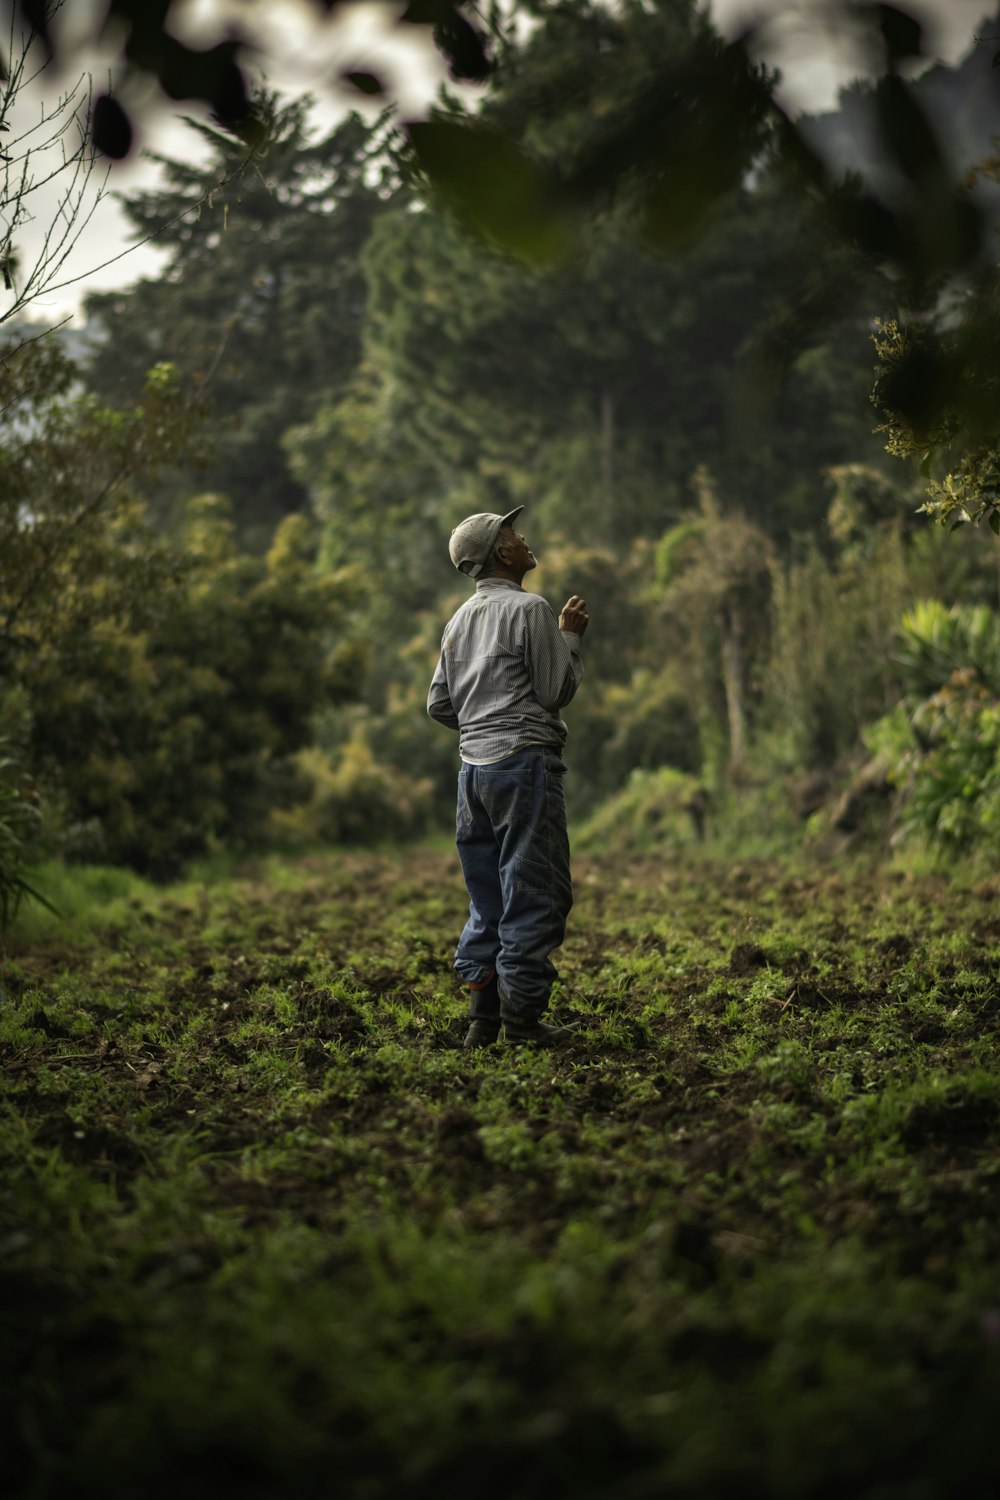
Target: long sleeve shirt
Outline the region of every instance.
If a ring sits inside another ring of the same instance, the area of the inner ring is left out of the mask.
[[[430,686],[426,708],[434,720],[458,732],[461,759],[471,764],[491,764],[528,746],[541,745],[561,752],[568,731],[557,711],[571,701],[583,676],[580,635],[560,629],[554,612],[544,599],[506,580],[488,579],[478,582],[475,593],[457,611],[444,630],[439,661]]]

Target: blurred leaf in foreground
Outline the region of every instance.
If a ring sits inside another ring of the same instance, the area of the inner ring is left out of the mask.
[[[500,134],[478,126],[441,119],[412,123],[406,128],[418,166],[443,200],[486,238],[506,251],[542,263],[557,261],[569,252],[571,238],[568,218],[555,177]]]

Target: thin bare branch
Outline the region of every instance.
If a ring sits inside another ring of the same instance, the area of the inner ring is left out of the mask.
[[[0,137],[0,256],[5,280],[13,294],[11,303],[0,315],[0,324],[10,320],[40,296],[50,292],[106,194],[110,164],[95,184],[99,161],[88,143],[94,98],[93,78],[83,73],[71,85],[62,89],[55,101],[39,104],[39,117],[10,137],[6,130]],[[0,93],[0,123],[7,123],[19,98],[51,66],[47,57],[34,68],[38,37],[34,31],[16,32],[12,11],[8,76]],[[55,186],[59,190],[40,241],[27,264],[19,264],[17,240],[27,225],[38,222],[34,207]],[[62,8],[63,0],[51,0],[50,19]],[[54,151],[58,157],[53,163],[47,159]]]
[[[99,181],[95,179],[100,163],[89,142],[94,100],[94,81],[84,73],[51,103],[41,105],[39,118],[8,140],[0,139],[0,266],[13,294],[11,303],[0,315],[0,326],[42,296],[64,291],[112,267],[212,202],[214,195],[249,170],[258,171],[259,145],[251,146],[229,171],[197,200],[120,251],[73,276],[62,273],[107,192],[110,162]],[[8,76],[0,90],[0,124],[6,121],[20,96],[50,66],[47,58],[34,67],[39,34],[28,29],[17,36],[11,11]],[[34,210],[44,192],[59,183],[59,196],[29,263],[19,264],[17,239],[27,225],[39,222]],[[66,0],[51,0],[49,15],[54,17]],[[60,154],[53,165],[40,160],[54,149]],[[0,355],[0,364],[11,355]]]
[[[46,292],[54,292],[87,279],[128,256],[141,247],[151,243],[170,228],[192,215],[196,217],[202,208],[210,204],[211,200],[218,191],[227,186],[249,168],[254,167],[259,148],[253,146],[235,168],[215,183],[212,188],[196,201],[115,255],[86,271],[46,288]]]

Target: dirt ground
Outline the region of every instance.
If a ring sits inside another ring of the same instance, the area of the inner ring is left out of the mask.
[[[4,1214],[0,1235],[17,1495],[164,1493],[207,1473],[216,1493],[294,1494],[336,1462],[348,1495],[457,1494],[471,1482],[498,1499],[570,1482],[585,1495],[712,1494],[737,1482],[752,1495],[920,1496],[987,1493],[1000,1466],[969,1424],[1000,1395],[998,964],[1000,883],[863,866],[815,869],[748,861],[723,867],[577,860],[576,900],[551,1010],[577,1028],[558,1052],[462,1048],[464,1000],[450,966],[466,903],[452,852],[424,849],[248,863],[230,879],[122,901],[85,926],[9,940],[3,968]]]

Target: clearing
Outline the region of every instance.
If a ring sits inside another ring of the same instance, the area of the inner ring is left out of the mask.
[[[466,904],[453,852],[413,848],[397,854],[333,853],[294,864],[264,859],[228,878],[112,900],[93,923],[10,934],[3,963],[0,1261],[7,1438],[3,1472],[11,1499],[337,1496],[372,1500],[433,1494],[438,1500],[741,1495],[741,1500],[932,1500],[997,1494],[1000,1461],[993,1430],[1000,1403],[1000,1042],[1000,882],[865,866],[575,861],[577,896],[552,1012],[582,1022],[570,1047],[548,1055],[507,1047],[463,1053],[463,999],[449,965]]]

